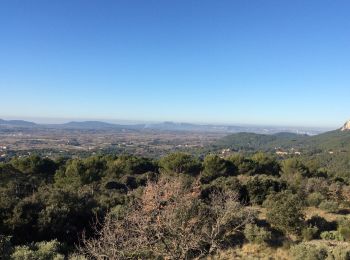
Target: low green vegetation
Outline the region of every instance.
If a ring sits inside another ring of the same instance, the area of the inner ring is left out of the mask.
[[[337,178],[328,174],[328,167],[318,165],[315,161],[309,162],[304,157],[280,159],[270,154],[260,152],[251,154],[237,153],[225,158],[212,153],[200,158],[184,153],[173,153],[156,160],[129,155],[118,155],[92,156],[85,158],[61,158],[54,160],[33,155],[25,158],[16,157],[5,163],[0,163],[0,251],[2,259],[187,259],[215,257],[229,250],[242,253],[248,244],[269,250],[270,257],[274,260],[273,252],[284,251],[287,259],[350,259],[350,220],[348,216],[350,205],[350,189],[348,178]],[[283,259],[280,255],[274,259]]]

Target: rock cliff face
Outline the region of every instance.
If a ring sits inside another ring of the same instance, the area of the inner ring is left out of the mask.
[[[350,120],[346,122],[341,129],[341,131],[350,131]]]

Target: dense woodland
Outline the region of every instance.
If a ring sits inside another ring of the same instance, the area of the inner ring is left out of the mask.
[[[350,259],[350,219],[348,214],[350,207],[350,176],[346,175],[347,161],[337,161],[338,171],[329,171],[323,157],[302,157],[278,158],[271,154],[259,152],[248,154],[236,153],[224,158],[208,153],[203,159],[184,153],[171,153],[159,159],[142,158],[131,155],[117,155],[93,156],[85,158],[59,158],[54,160],[33,155],[25,158],[16,158],[0,164],[0,251],[2,259],[194,259],[203,258],[226,259],[252,258],[281,259]]]

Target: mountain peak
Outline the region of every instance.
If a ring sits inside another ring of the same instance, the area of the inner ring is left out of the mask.
[[[350,120],[346,122],[341,129],[341,131],[350,131]]]

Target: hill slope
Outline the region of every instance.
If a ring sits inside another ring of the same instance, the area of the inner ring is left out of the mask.
[[[274,150],[277,148],[287,148],[299,146],[306,140],[311,137],[305,135],[301,135],[290,133],[283,133],[285,132],[271,135],[260,134],[248,133],[242,133],[232,134],[225,137],[216,142],[213,146],[215,148],[230,148],[236,150],[263,150],[265,151]]]
[[[37,126],[37,124],[32,122],[21,120],[6,120],[0,119],[0,125],[4,126],[15,127],[33,127]]]
[[[350,151],[350,131],[346,131],[334,130],[336,131],[332,131],[328,132],[308,138],[306,144],[312,147],[315,147],[319,149],[326,150],[324,149],[333,150],[343,150]]]
[[[213,149],[229,148],[236,150],[257,150],[270,151],[278,149],[297,149],[308,150],[337,151],[350,151],[350,131],[335,130],[314,136],[301,135],[290,133],[279,133],[271,135],[256,134],[250,133],[238,133],[229,135],[219,140],[213,144]]]

